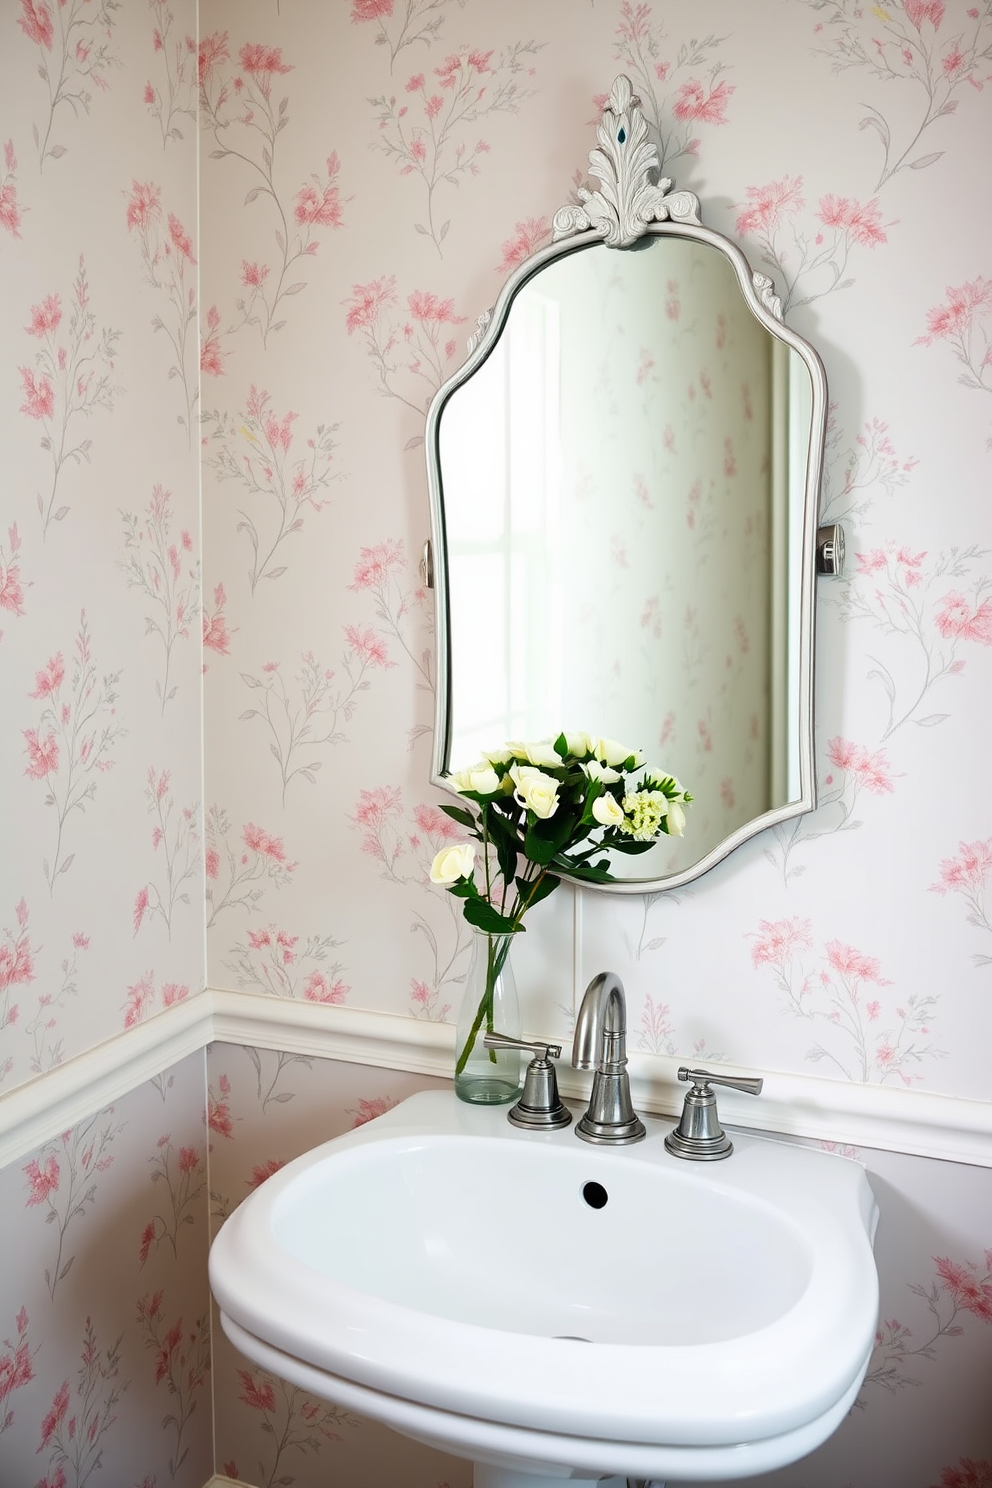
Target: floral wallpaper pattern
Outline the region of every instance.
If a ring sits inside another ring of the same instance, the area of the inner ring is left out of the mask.
[[[992,436],[992,264],[975,148],[992,100],[992,8],[988,0],[792,0],[743,16],[725,0],[484,5],[481,0],[238,0],[12,0],[0,17],[0,424],[5,454],[0,540],[0,770],[5,784],[0,882],[0,1096],[211,985],[420,1018],[451,1018],[464,969],[463,927],[423,873],[450,828],[426,779],[434,687],[432,603],[417,570],[428,518],[421,442],[424,410],[510,269],[539,244],[585,166],[600,102],[620,69],[631,75],[676,183],[700,194],[706,223],[739,239],[825,359],[831,393],[823,516],[847,526],[849,568],[818,594],[818,811],[748,844],[701,882],[674,895],[554,897],[517,947],[517,977],[531,1029],[566,1035],[576,992],[606,965],[626,980],[633,1039],[644,1051],[986,1100],[992,815],[985,756],[992,639],[987,474]],[[214,1469],[251,1483],[320,1481],[335,1458],[355,1484],[388,1479],[396,1440],[248,1370],[214,1334],[219,1459],[209,1462],[205,1205],[220,1214],[277,1163],[422,1083],[274,1051],[218,1048],[146,1084],[0,1173],[9,1257],[0,1298],[0,1476],[32,1488],[203,1483]],[[992,1213],[987,1169],[864,1153],[882,1206],[880,1335],[859,1408],[815,1458],[774,1476],[786,1488],[978,1486],[992,1481],[987,1397]],[[427,1488],[466,1481],[453,1461],[418,1455],[409,1470]]]
[[[7,141],[0,234],[4,290],[0,414],[6,457],[0,566],[0,752],[5,788],[3,861],[0,865],[0,1092],[42,1074],[203,985],[199,657],[200,568],[197,457],[189,442],[196,401],[197,254],[188,228],[196,221],[195,146],[188,85],[196,54],[195,5],[26,2],[8,7],[2,19],[0,132]],[[148,113],[140,100],[148,66],[156,57],[155,107]]]

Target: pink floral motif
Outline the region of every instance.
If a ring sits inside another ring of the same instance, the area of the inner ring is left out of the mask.
[[[966,662],[957,654],[965,641],[992,646],[992,600],[985,597],[992,588],[992,579],[978,577],[969,596],[957,588],[945,590],[946,581],[966,579],[982,553],[977,547],[955,548],[933,555],[890,543],[857,555],[857,572],[847,585],[841,608],[842,619],[866,619],[884,634],[901,636],[910,643],[908,654],[917,658],[917,679],[911,684],[908,701],[898,702],[898,680],[879,657],[874,657],[871,676],[882,684],[888,700],[888,721],[882,740],[910,721],[918,726],[933,727],[946,720],[948,713],[921,714],[922,704],[942,679],[962,675]]]
[[[521,81],[532,72],[531,59],[537,52],[536,42],[518,42],[504,49],[494,61],[492,51],[466,50],[451,55],[427,77],[422,71],[409,77],[401,97],[381,95],[371,100],[379,127],[378,147],[397,165],[401,175],[418,177],[426,198],[425,220],[413,223],[416,232],[432,240],[440,255],[452,219],[438,220],[438,194],[442,188],[456,187],[468,176],[478,176],[481,158],[490,151],[488,142],[474,133],[474,126],[491,114],[516,112],[532,91]]]
[[[524,219],[516,223],[513,237],[502,243],[502,257],[496,272],[507,276],[536,251],[550,236],[551,228],[549,220],[544,217]]]
[[[409,584],[405,547],[402,541],[388,539],[378,544],[361,549],[349,588],[354,592],[370,594],[374,599],[376,617],[396,640],[419,674],[418,685],[433,694],[433,647],[430,635],[417,653],[409,633],[411,619],[419,619],[430,623],[426,592],[422,586]],[[358,653],[369,651],[371,643],[356,631],[348,636]],[[414,728],[410,738],[411,745],[421,731]]]
[[[898,456],[890,436],[888,424],[876,419],[866,421],[851,447],[841,448],[843,429],[833,407],[828,411],[823,501],[821,505],[821,522],[840,522],[862,514],[870,508],[871,500],[867,493],[876,485],[888,496],[907,482],[918,461],[914,458],[904,459]]]
[[[312,1401],[299,1389],[262,1371],[237,1369],[241,1390],[238,1398],[241,1404],[261,1416],[267,1455],[272,1453],[272,1460],[260,1464],[265,1481],[271,1484],[281,1482],[285,1454],[290,1451],[305,1456],[319,1451],[322,1439],[329,1442],[342,1442],[341,1429],[359,1425],[357,1418],[337,1407]]]
[[[846,274],[851,247],[874,247],[887,242],[876,199],[865,203],[829,194],[820,199],[816,217],[826,232],[818,230],[812,236],[795,226],[794,220],[806,205],[802,177],[785,177],[762,186],[746,188],[746,202],[738,205],[737,230],[743,236],[755,237],[760,247],[762,261],[774,269],[784,285],[783,311],[809,303],[854,282]]]
[[[986,1323],[992,1323],[992,1249],[984,1252],[984,1268],[970,1261],[959,1262],[946,1257],[934,1257],[937,1278],[929,1285],[910,1283],[908,1290],[926,1303],[931,1320],[922,1342],[916,1342],[912,1328],[895,1318],[882,1320],[876,1335],[876,1343],[865,1381],[865,1388],[881,1384],[891,1395],[906,1387],[921,1383],[909,1372],[916,1360],[936,1361],[936,1347],[942,1340],[961,1336],[964,1331],[962,1314],[971,1314]]]
[[[886,235],[880,223],[880,212],[877,201],[861,204],[854,200],[829,194],[821,199],[818,210],[819,220],[826,226],[848,233],[852,241],[859,246],[872,247],[887,242]]]
[[[220,1074],[217,1093],[212,1087],[208,1087],[207,1124],[210,1131],[229,1140],[234,1138],[233,1121],[231,1114],[231,1085],[229,1077],[225,1074]]]
[[[189,1447],[182,1442],[185,1429],[196,1410],[198,1393],[202,1394],[210,1366],[209,1315],[201,1316],[191,1328],[184,1328],[181,1316],[167,1326],[163,1308],[163,1291],[158,1291],[137,1301],[137,1318],[147,1348],[153,1356],[155,1385],[165,1384],[171,1407],[162,1424],[176,1433],[168,1464],[170,1473],[174,1479],[188,1454]]]
[[[817,13],[815,50],[829,57],[834,73],[863,69],[882,84],[898,83],[903,97],[916,100],[911,111],[899,110],[908,121],[899,140],[883,112],[869,103],[867,113],[859,122],[859,129],[877,135],[885,155],[876,191],[900,171],[927,169],[941,160],[944,150],[918,153],[924,137],[941,119],[956,114],[965,84],[979,91],[987,80],[987,63],[992,30],[987,9],[970,8],[967,22],[953,38],[939,36],[946,11],[943,0],[903,0],[902,4],[875,7],[849,6],[838,0],[808,0]]]
[[[16,927],[4,926],[0,932],[0,1032],[17,1022],[19,1014],[19,1005],[11,1002],[11,990],[17,986],[24,986],[35,980],[34,959],[37,952],[31,945],[29,935],[29,910],[23,897],[15,907]],[[0,1066],[0,1085],[8,1071],[7,1066]]]
[[[887,1008],[883,998],[866,994],[869,987],[888,988],[892,983],[882,975],[880,961],[837,939],[824,944],[818,973],[808,966],[805,953],[813,948],[810,921],[797,918],[773,922],[763,921],[750,937],[754,942],[750,957],[755,968],[771,968],[788,1011],[800,1019],[828,1024],[828,1042],[818,1041],[807,1050],[806,1060],[816,1063],[826,1060],[837,1067],[845,1079],[883,1084],[893,1078],[910,1087],[923,1077],[913,1071],[925,1058],[943,1055],[930,1038],[938,997],[912,994],[901,1003]]]
[[[696,78],[682,84],[677,91],[672,110],[674,117],[681,121],[699,121],[724,125],[727,121],[725,111],[730,98],[736,89],[724,81],[709,89]]]
[[[453,299],[442,300],[428,291],[416,290],[407,297],[406,313],[400,311],[394,276],[354,285],[347,304],[346,327],[349,335],[360,332],[384,396],[394,397],[420,415],[445,377],[446,367],[458,349],[458,342],[445,331],[445,327],[462,324],[465,318],[455,314]]]
[[[253,595],[260,579],[276,580],[287,572],[286,565],[273,566],[273,559],[286,538],[303,530],[305,507],[318,514],[329,504],[328,487],[342,475],[333,468],[336,426],[318,425],[297,459],[289,459],[295,440],[293,425],[298,416],[291,410],[281,418],[272,411],[270,395],[252,385],[244,410],[232,417],[210,412],[203,420],[214,425],[203,462],[215,470],[220,481],[234,480],[245,487],[250,497],[263,498],[265,511],[276,505],[279,519],[263,528],[261,520],[241,510],[238,528],[248,537],[253,553],[249,579]]]
[[[46,50],[51,51],[54,37],[52,14],[45,0],[21,0],[21,14],[18,23],[29,39]]]
[[[143,517],[122,511],[125,557],[120,565],[126,576],[128,587],[140,590],[149,602],[154,612],[145,616],[145,634],[156,638],[163,650],[163,675],[155,684],[162,715],[176,693],[177,685],[170,686],[170,671],[174,649],[179,641],[188,640],[195,622],[200,600],[199,561],[193,558],[192,536],[185,530],[173,538],[172,493],[156,484]]]
[[[40,993],[34,1017],[24,1030],[32,1038],[33,1048],[30,1064],[31,1073],[41,1074],[63,1063],[64,1053],[61,1038],[52,1038],[57,1026],[56,1013],[69,997],[77,995],[78,958],[80,953],[89,947],[89,938],[77,932],[72,937],[72,949],[61,961],[62,979],[58,989]]]
[[[83,611],[74,648],[67,698],[62,692],[65,670],[61,652],[50,660],[46,669],[37,674],[35,691],[29,695],[43,702],[37,727],[22,730],[28,762],[24,773],[32,780],[44,780],[49,788],[44,802],[55,809],[57,820],[56,850],[51,860],[43,859],[43,868],[51,891],[58,877],[70,870],[75,854],[64,855],[64,837],[69,816],[95,797],[99,774],[112,768],[114,761],[108,757],[122,731],[114,719],[119,673],[106,674],[100,680],[93,662],[87,622]]]
[[[309,936],[304,942],[273,924],[256,931],[248,931],[245,943],[237,942],[231,949],[238,959],[230,964],[240,987],[262,990],[276,996],[336,1004],[346,1001],[350,988],[341,977],[342,965],[336,962],[324,966],[329,952],[339,945],[333,936]]]
[[[89,302],[89,288],[84,259],[80,257],[66,324],[60,295],[52,293],[31,308],[26,334],[41,343],[34,355],[34,366],[19,367],[25,397],[19,412],[43,424],[42,446],[52,461],[51,489],[47,497],[38,492],[37,503],[45,536],[52,522],[61,522],[70,511],[68,505],[55,506],[66,463],[89,463],[92,439],[74,437],[80,419],[88,419],[99,408],[112,413],[119,387],[114,378],[120,332],[105,329],[97,336],[97,321]]]
[[[15,1322],[17,1337],[13,1342],[10,1338],[3,1339],[3,1349],[0,1353],[0,1435],[13,1424],[14,1412],[7,1405],[14,1391],[29,1383],[34,1377],[33,1359],[38,1347],[31,1348],[28,1332],[29,1320],[27,1310],[23,1305],[16,1315]]]
[[[338,182],[340,162],[335,150],[326,155],[324,172],[314,172],[296,191],[292,208],[277,183],[278,138],[289,123],[288,98],[273,99],[273,81],[290,73],[294,68],[283,60],[281,48],[247,42],[238,53],[240,69],[232,79],[224,74],[230,59],[227,33],[215,33],[201,40],[199,56],[200,103],[203,129],[214,136],[213,159],[235,161],[248,171],[251,184],[245,203],[266,202],[273,213],[273,235],[277,252],[274,271],[269,279],[270,265],[246,264],[242,282],[250,294],[236,299],[236,320],[228,329],[232,335],[247,325],[257,327],[264,347],[270,335],[283,328],[286,319],[276,319],[287,297],[295,296],[307,288],[304,278],[291,281],[290,269],[319,250],[321,230],[340,228],[344,222],[343,203]]]
[[[669,1005],[660,1001],[656,1003],[652,995],[646,993],[641,1012],[640,1024],[636,1036],[638,1048],[646,1049],[655,1054],[662,1054],[676,1057],[677,1049],[674,1038],[674,1028]]]
[[[913,344],[929,346],[938,341],[946,341],[950,346],[955,358],[965,369],[959,379],[963,386],[992,393],[992,279],[978,277],[959,286],[947,286],[946,301],[927,312],[927,332]]]
[[[962,1456],[956,1466],[947,1466],[942,1470],[940,1480],[933,1488],[992,1488],[992,1461],[986,1459],[978,1460]]]
[[[452,1003],[442,1002],[437,988],[417,978],[410,978],[409,1014],[414,1018],[419,1018],[429,1021],[448,1021],[452,1008]]]
[[[213,651],[222,656],[229,654],[230,639],[233,632],[229,632],[227,626],[227,618],[224,612],[227,601],[224,585],[220,583],[213,588],[213,612],[204,608],[202,614],[202,644],[204,649]]]
[[[676,48],[668,42],[663,22],[654,20],[652,6],[643,0],[621,0],[620,15],[615,34],[614,55],[631,77],[658,144],[662,174],[666,173],[676,159],[696,154],[699,142],[692,132],[696,123],[726,125],[726,107],[736,88],[721,78],[727,66],[715,55],[724,39],[712,34],[699,38],[694,37]],[[659,84],[665,84],[673,92],[659,90]],[[601,109],[606,99],[596,100]]]
[[[196,378],[190,365],[191,330],[195,330],[197,307],[195,265],[191,238],[177,216],[170,211],[163,222],[160,188],[153,183],[133,180],[125,214],[128,230],[136,236],[147,283],[166,301],[168,321],[157,315],[152,320],[153,331],[164,333],[171,349],[172,361],[168,370],[168,380],[177,382],[183,397],[183,411],[178,418],[191,440],[199,394]]]
[[[153,972],[149,971],[135,983],[127,987],[127,996],[124,1006],[124,1028],[128,1029],[140,1023],[154,1005],[158,996],[155,989]],[[189,986],[169,983],[163,983],[160,998],[163,1007],[168,1007],[189,997]],[[140,927],[140,916],[138,906],[142,897],[139,893],[134,914],[135,934]]]
[[[158,1139],[156,1153],[149,1160],[152,1170],[150,1182],[157,1185],[161,1201],[159,1209],[145,1225],[139,1245],[139,1264],[143,1266],[152,1250],[157,1248],[166,1239],[169,1243],[173,1257],[177,1256],[180,1231],[195,1223],[195,1206],[206,1185],[206,1162],[200,1151],[196,1147],[182,1146],[175,1152],[170,1135],[166,1134]]]
[[[264,1162],[253,1167],[247,1183],[249,1189],[254,1190],[285,1166],[285,1159],[269,1159]]]
[[[317,226],[336,228],[341,226],[343,221],[343,206],[336,181],[340,170],[340,164],[336,153],[327,159],[327,169],[324,177],[315,174],[297,193],[295,199],[294,218],[298,226],[305,228]]]
[[[267,883],[279,888],[289,882],[297,864],[288,860],[283,841],[252,823],[247,823],[238,842],[230,842],[230,823],[226,811],[214,805],[207,813],[207,887],[206,896],[210,911],[209,926],[213,926],[219,914],[230,908],[242,908],[251,914],[262,897]]]
[[[433,805],[417,804],[407,819],[402,792],[399,787],[381,786],[361,790],[350,822],[360,837],[360,851],[378,864],[381,878],[400,886],[415,884],[429,891],[428,867],[439,849],[460,835],[450,818]],[[444,1021],[451,1010],[454,990],[464,981],[463,963],[469,949],[457,900],[449,896],[431,896],[431,920],[417,911],[412,927],[427,943],[432,970],[428,979],[411,978],[410,1015],[416,1018]],[[444,914],[439,928],[432,922],[434,914],[440,914],[443,905]]]
[[[168,0],[148,0],[155,22],[152,34],[153,54],[160,60],[155,64],[164,75],[158,86],[149,81],[145,87],[143,98],[151,114],[158,120],[164,149],[172,141],[181,141],[184,137],[183,130],[195,125],[196,113],[198,66],[198,51],[196,39],[188,34],[172,37],[175,17]],[[182,120],[189,121],[180,127]]]
[[[959,1263],[945,1257],[935,1257],[934,1261],[942,1285],[951,1298],[957,1311],[968,1311],[985,1323],[992,1323],[992,1250],[985,1255],[985,1272],[981,1275],[977,1266],[969,1262]]]
[[[188,886],[197,880],[200,866],[199,802],[179,809],[172,797],[169,772],[150,766],[146,776],[145,796],[148,812],[154,823],[151,835],[152,851],[161,854],[163,881],[161,886],[151,883],[142,886],[136,897],[133,914],[134,935],[140,930],[145,915],[162,918],[170,941],[173,916],[178,904],[190,905]]]
[[[382,1115],[397,1104],[396,1099],[389,1097],[359,1098],[357,1110],[349,1110],[348,1114],[353,1115],[352,1129],[356,1129]]]
[[[960,842],[957,857],[941,860],[939,881],[930,886],[930,891],[942,895],[953,892],[961,895],[968,907],[966,922],[992,935],[992,925],[986,905],[986,898],[989,876],[992,871],[992,838],[966,843]],[[974,953],[972,959],[976,967],[992,966],[992,955]]]
[[[292,695],[278,663],[267,664],[261,676],[243,672],[242,681],[257,694],[257,705],[239,714],[242,721],[258,718],[265,724],[269,737],[269,750],[281,770],[283,805],[290,782],[297,776],[314,784],[323,760],[301,757],[301,751],[311,752],[326,745],[336,746],[347,739],[341,727],[353,718],[360,694],[370,689],[366,673],[373,668],[387,668],[395,664],[389,662],[384,639],[374,631],[361,632],[355,627],[346,627],[347,648],[341,658],[345,677],[335,686],[335,671],[321,666],[311,651],[303,654],[301,671],[294,677]]]
[[[28,1188],[27,1207],[45,1206],[45,1222],[58,1236],[55,1264],[43,1273],[53,1300],[58,1286],[68,1273],[74,1261],[74,1255],[64,1259],[67,1235],[71,1225],[84,1216],[96,1197],[99,1175],[107,1170],[113,1161],[109,1149],[124,1124],[114,1121],[112,1107],[92,1116],[42,1147],[39,1156],[30,1160],[23,1168]]]
[[[67,151],[63,144],[50,144],[56,112],[66,103],[75,117],[89,113],[92,101],[89,84],[106,91],[109,87],[107,72],[122,63],[112,48],[113,32],[117,20],[118,0],[58,0],[57,5],[48,0],[20,0],[18,23],[25,36],[39,48],[37,72],[46,87],[48,98],[48,117],[45,127],[33,126],[42,170],[47,159],[60,159]]]
[[[16,238],[21,238],[20,229],[22,218],[22,209],[17,198],[17,161],[12,140],[7,140],[4,145],[4,162],[0,172],[0,227]]]
[[[315,970],[309,973],[303,985],[302,995],[305,1001],[334,1005],[339,1005],[345,1002],[351,989],[340,977],[329,979],[323,972]]]
[[[224,376],[223,358],[226,354],[221,348],[219,327],[221,320],[220,313],[216,306],[211,306],[206,314],[208,334],[201,342],[200,363],[200,370],[203,374],[216,377]]]
[[[417,44],[428,47],[437,39],[444,24],[444,11],[453,0],[351,0],[351,22],[360,26],[375,21],[375,44],[389,49],[391,71],[399,53],[406,47]]]
[[[73,1484],[83,1485],[100,1466],[107,1434],[118,1418],[117,1407],[130,1382],[121,1380],[120,1338],[107,1350],[98,1349],[95,1330],[91,1318],[86,1318],[74,1402],[68,1380],[57,1391],[50,1410],[43,1420],[38,1453],[48,1453],[48,1488],[67,1484],[66,1469]]]
[[[26,1204],[32,1206],[46,1202],[53,1191],[57,1190],[60,1181],[61,1171],[58,1161],[54,1154],[50,1154],[43,1165],[33,1158],[23,1169],[29,1180],[30,1194]]]

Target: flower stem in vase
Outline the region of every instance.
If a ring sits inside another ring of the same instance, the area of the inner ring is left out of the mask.
[[[520,1037],[520,1020],[514,979],[509,954],[512,936],[473,931],[472,951],[456,1033],[455,1089],[459,1099],[478,1104],[502,1104],[515,1100],[520,1092],[520,1052],[516,1050],[486,1050],[483,1041],[484,1033],[496,1031],[511,1037]]]

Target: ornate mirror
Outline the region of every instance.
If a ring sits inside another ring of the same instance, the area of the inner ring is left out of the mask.
[[[701,875],[744,840],[815,805],[812,729],[813,630],[819,492],[827,401],[823,367],[814,349],[786,326],[770,279],[752,271],[736,244],[700,224],[698,198],[656,178],[658,158],[628,78],[619,77],[604,111],[589,169],[601,184],[556,213],[553,242],[520,265],[481,324],[464,366],[438,391],[428,414],[427,441],[439,665],[432,775],[434,785],[505,741],[554,737],[563,729],[613,737],[644,751],[649,765],[677,776],[695,797],[684,838],[669,837],[633,860],[614,855],[607,892],[644,892],[681,885]],[[840,535],[825,530],[825,555],[836,556]]]

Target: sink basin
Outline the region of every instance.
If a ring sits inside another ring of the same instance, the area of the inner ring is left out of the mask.
[[[812,1451],[836,1428],[854,1401],[874,1346],[878,1280],[871,1247],[878,1210],[861,1166],[817,1150],[735,1133],[733,1156],[719,1163],[691,1163],[669,1155],[662,1142],[672,1123],[647,1119],[648,1136],[635,1146],[605,1151],[576,1141],[572,1129],[538,1135],[511,1127],[502,1108],[472,1108],[445,1092],[426,1092],[286,1166],[247,1199],[222,1227],[211,1250],[210,1277],[226,1334],[246,1356],[302,1388],[382,1421],[403,1433],[477,1462],[476,1483],[508,1488],[544,1477],[728,1480],[778,1468]]]

